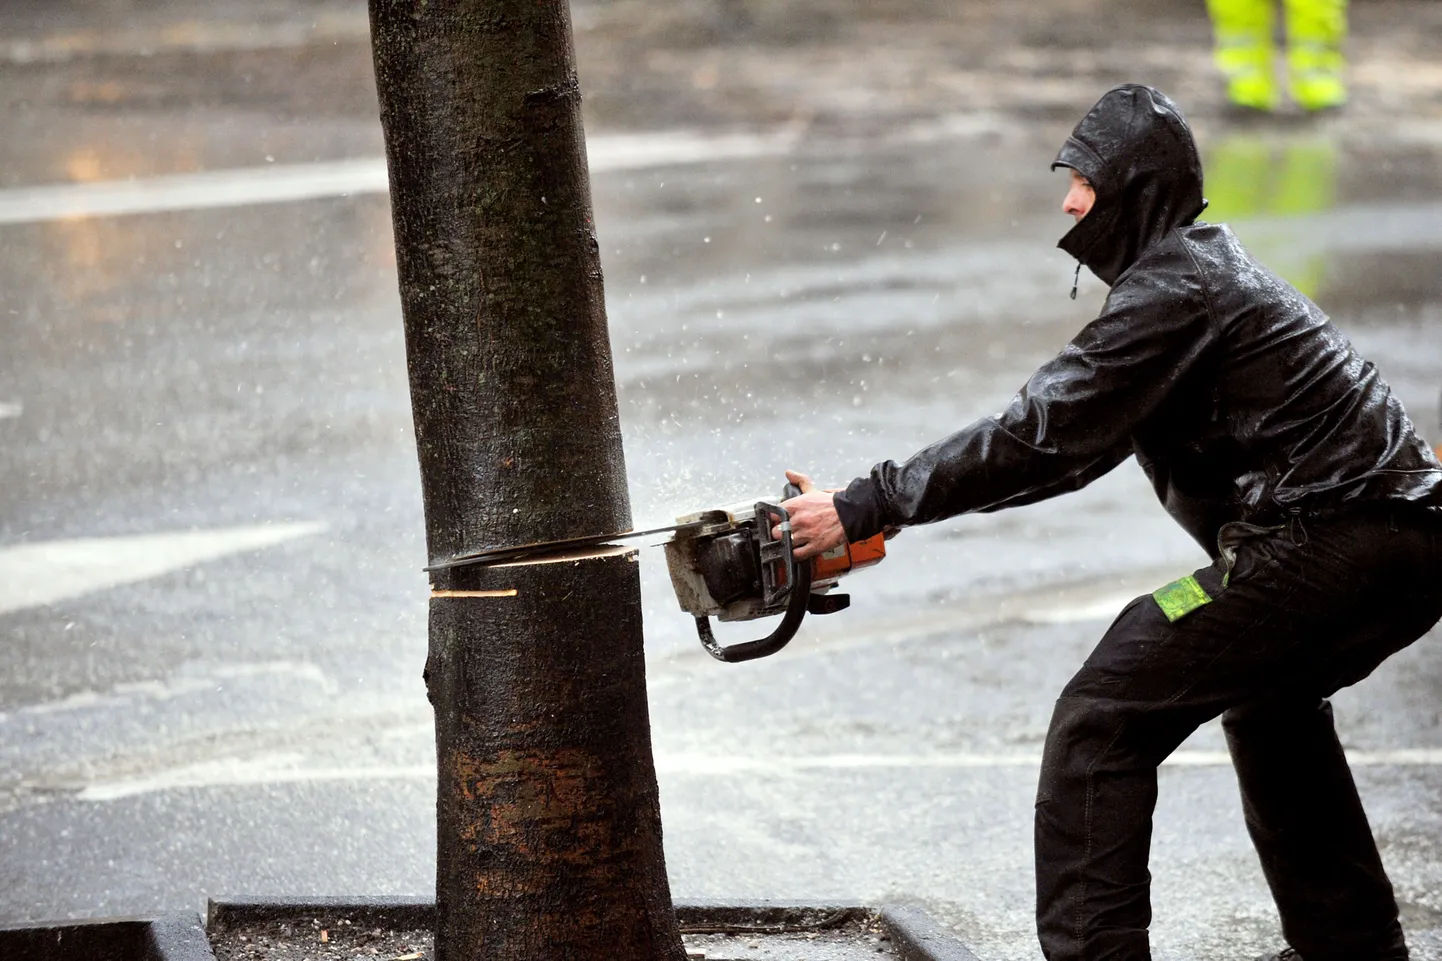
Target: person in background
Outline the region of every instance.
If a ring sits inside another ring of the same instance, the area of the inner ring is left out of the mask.
[[[1347,101],[1343,46],[1347,31],[1347,0],[1284,0],[1287,73],[1292,100],[1307,112],[1339,107]],[[1274,29],[1275,0],[1208,0],[1207,4],[1214,31],[1216,63],[1226,79],[1228,100],[1239,107],[1262,111],[1275,111],[1281,100],[1276,71]]]

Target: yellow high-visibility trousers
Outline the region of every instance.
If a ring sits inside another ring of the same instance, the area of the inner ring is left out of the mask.
[[[1308,111],[1340,106],[1346,99],[1344,44],[1347,29],[1346,0],[1285,0],[1286,63],[1291,99]],[[1229,100],[1240,106],[1267,111],[1275,109],[1281,99],[1276,76],[1274,0],[1206,0],[1214,28],[1216,64],[1225,78]]]

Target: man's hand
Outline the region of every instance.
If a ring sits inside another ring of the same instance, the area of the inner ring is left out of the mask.
[[[787,512],[790,518],[794,556],[800,560],[810,559],[846,542],[846,536],[833,502],[834,490],[817,490],[808,475],[787,470],[786,478],[801,490],[801,495],[785,501],[781,505]],[[781,535],[778,527],[773,527],[773,537],[779,540]]]

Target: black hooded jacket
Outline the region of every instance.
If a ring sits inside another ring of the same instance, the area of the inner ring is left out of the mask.
[[[1232,519],[1271,524],[1293,516],[1383,500],[1442,506],[1442,468],[1378,373],[1309,299],[1254,260],[1226,226],[1196,221],[1204,206],[1200,160],[1192,135],[1176,106],[1158,90],[1125,84],[1106,93],[1069,136],[1053,165],[1074,168],[1095,187],[1095,206],[1058,244],[1112,288],[1100,315],[1032,376],[1002,414],[982,419],[901,462],[883,462],[834,497],[848,539],[854,542],[885,529],[1022,505],[1081,488],[1135,454],[1168,512],[1214,557],[1218,527]]]

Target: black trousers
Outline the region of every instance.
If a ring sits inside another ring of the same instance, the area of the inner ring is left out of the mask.
[[[1193,575],[1212,601],[1172,621],[1151,594],[1126,606],[1057,701],[1043,756],[1035,819],[1039,936],[1046,959],[1149,959],[1150,877],[1147,866],[1159,764],[1199,725],[1221,714],[1250,832],[1280,914],[1285,937],[1309,961],[1389,961],[1408,957],[1395,901],[1333,725],[1328,695],[1369,675],[1383,660],[1429,631],[1442,615],[1442,512],[1403,507],[1362,509],[1326,519],[1298,519],[1278,529],[1229,524],[1222,533],[1232,555]]]

